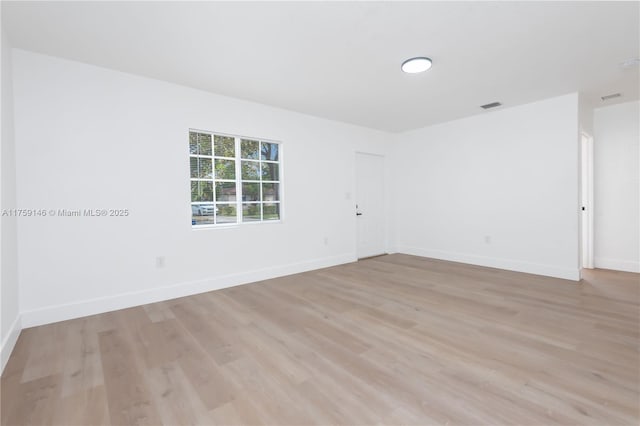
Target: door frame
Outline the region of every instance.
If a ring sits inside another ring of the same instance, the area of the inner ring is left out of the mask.
[[[594,169],[594,141],[592,136],[585,132],[581,132],[580,139],[580,240],[580,267],[590,269],[594,268]]]
[[[363,257],[359,257],[358,250],[359,241],[358,240],[358,226],[356,214],[356,205],[358,197],[357,189],[358,187],[358,171],[357,160],[359,155],[364,155],[377,157],[381,158],[383,163],[382,174],[382,181],[383,181],[381,198],[384,211],[383,220],[383,251],[380,255],[389,254],[389,217],[390,207],[387,203],[387,174],[388,160],[386,155],[380,153],[355,150],[353,158],[353,179],[354,197],[352,205],[354,216],[354,224],[355,256],[358,261],[372,256]]]

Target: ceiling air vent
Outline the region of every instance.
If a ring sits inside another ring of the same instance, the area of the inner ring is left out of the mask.
[[[481,108],[486,109],[484,110],[493,108],[503,105],[499,102],[492,102],[494,103],[484,104],[486,105],[481,105]]]
[[[621,97],[621,93],[616,93],[612,94],[604,96],[601,97],[602,101],[604,101],[615,98],[620,97]]]

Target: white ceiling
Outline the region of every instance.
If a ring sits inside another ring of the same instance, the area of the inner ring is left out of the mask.
[[[620,91],[624,96],[608,103],[639,99],[639,68],[625,69],[618,64],[628,59],[640,56],[639,2],[316,2],[260,3],[236,2],[2,2],[3,23],[12,46],[150,77],[322,117],[393,132],[403,131],[475,114],[487,113],[478,106],[498,100],[507,107],[577,91],[585,92],[598,106],[605,105],[598,97]],[[400,72],[401,61],[413,56],[431,56],[435,66],[425,74],[410,75]]]

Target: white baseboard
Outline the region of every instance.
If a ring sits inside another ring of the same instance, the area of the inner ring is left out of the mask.
[[[20,314],[18,314],[10,328],[9,332],[1,344],[0,351],[0,376],[4,371],[5,367],[14,348],[19,336],[22,329],[21,320]]]
[[[437,250],[405,246],[397,246],[398,252],[401,253],[425,257],[489,267],[514,271],[566,279],[576,281],[580,281],[580,269],[564,268],[548,265],[518,261],[507,259],[495,258]]]
[[[136,292],[132,292],[52,306],[21,312],[22,318],[22,326],[26,328],[61,321],[152,303],[191,295],[278,277],[357,261],[355,254],[344,254],[329,257],[257,270],[170,285]]]
[[[619,259],[601,258],[594,258],[594,264],[595,268],[609,269],[613,270],[631,272],[640,273],[640,262],[638,261],[623,260]]]

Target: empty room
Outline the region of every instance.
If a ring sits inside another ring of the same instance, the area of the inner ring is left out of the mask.
[[[640,414],[640,2],[421,2],[1,1],[0,372],[0,424],[4,425],[531,425],[639,425]]]

